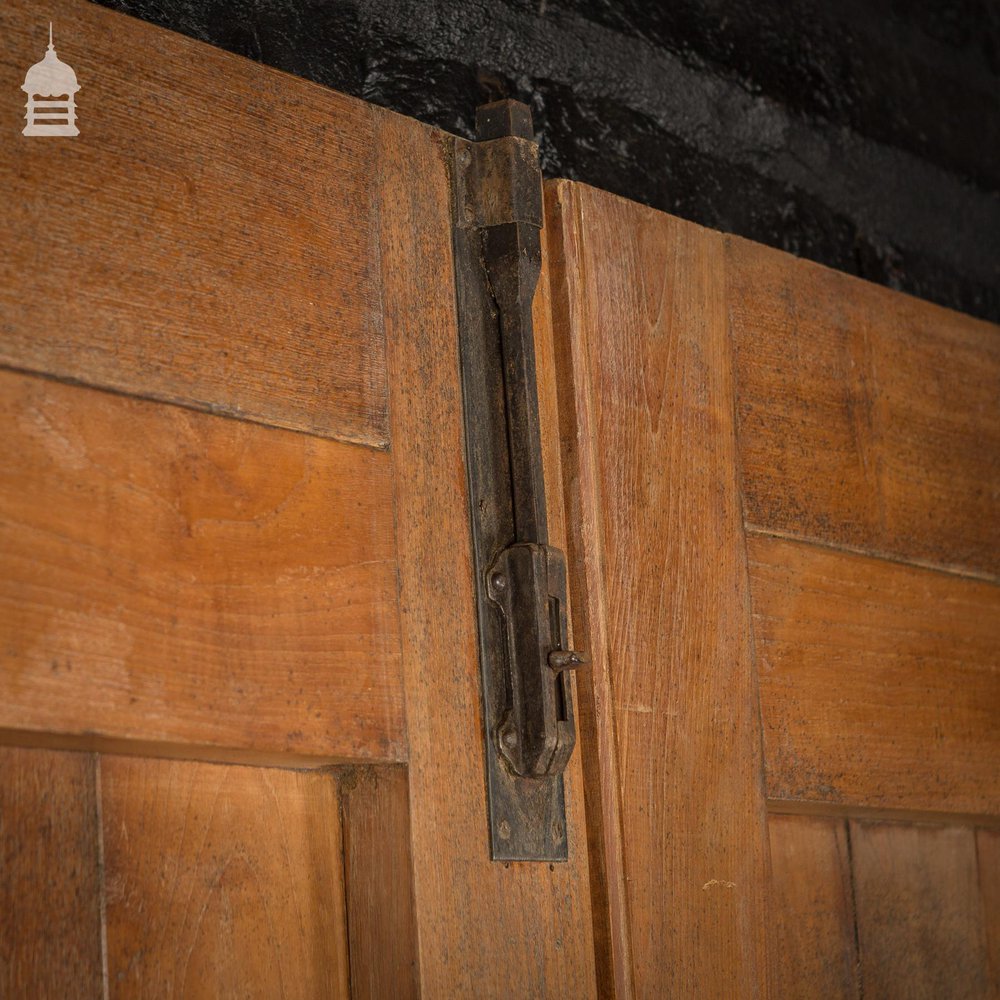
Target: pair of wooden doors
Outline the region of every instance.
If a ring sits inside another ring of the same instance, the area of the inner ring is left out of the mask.
[[[986,997],[1000,992],[1000,330],[566,181],[546,184],[543,276],[533,307],[550,533],[569,555],[574,642],[592,655],[576,682],[579,742],[566,775],[567,863],[490,861],[453,265],[450,138],[430,128],[84,3],[62,0],[52,12],[57,50],[79,76],[77,139],[21,138],[20,79],[43,52],[47,25],[27,0],[10,0],[0,11],[5,128],[0,276],[0,991],[4,997],[589,997]]]

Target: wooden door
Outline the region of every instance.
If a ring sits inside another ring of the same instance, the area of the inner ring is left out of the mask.
[[[451,240],[450,143],[438,131],[81,1],[0,6],[0,88],[5,136],[0,152],[0,824],[0,993],[4,998],[594,996],[595,986],[580,756],[566,775],[571,860],[561,865],[494,865],[489,858]],[[56,51],[78,76],[76,139],[22,137],[25,71],[44,55],[51,17]]]
[[[593,669],[580,686],[599,980],[602,994],[623,997],[983,998],[1000,991],[1000,329],[576,184],[552,182],[547,189],[549,255],[577,639],[593,651]]]
[[[567,863],[491,862],[452,249],[451,136],[77,0],[58,0],[44,18],[25,0],[0,7],[2,120],[21,122],[24,72],[43,55],[51,15],[57,52],[77,73],[77,138],[20,137],[0,149],[0,878],[0,995],[7,997],[980,997],[997,995],[1000,955],[1000,330],[566,181],[547,185],[544,273],[533,305],[549,534],[570,556],[574,642],[592,655],[577,681],[579,739],[566,776]]]

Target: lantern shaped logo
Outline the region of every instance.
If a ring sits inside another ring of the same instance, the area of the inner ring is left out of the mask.
[[[75,94],[80,88],[74,71],[70,66],[58,59],[52,41],[52,27],[50,23],[48,48],[43,59],[28,70],[21,89],[28,94],[26,117],[27,122],[22,134],[29,136],[75,136],[80,134],[76,125]]]

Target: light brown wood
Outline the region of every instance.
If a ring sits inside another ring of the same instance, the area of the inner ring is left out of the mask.
[[[575,404],[577,394],[585,398],[590,395],[590,377],[580,338],[569,335],[577,321],[580,281],[574,269],[579,253],[576,208],[565,182],[551,181],[545,185],[545,261],[538,299],[549,307],[552,330],[552,371],[559,416],[547,426],[557,427],[561,453],[562,491],[566,521],[579,527],[565,533],[573,627],[577,646],[587,645],[591,676],[576,684],[577,738],[584,776],[598,996],[632,997],[634,991],[625,875],[614,710],[610,679],[605,605],[601,586],[603,559],[596,505],[581,502],[581,484],[594,482],[596,476],[590,411]],[[547,352],[539,350],[540,367],[544,376]],[[553,483],[546,484],[551,496]]]
[[[810,799],[794,800],[786,799],[771,799],[768,806],[775,814],[832,818],[842,818],[846,815],[859,820],[941,824],[945,820],[941,809],[906,809],[870,807],[855,805],[846,806],[840,803]],[[1000,829],[1000,816],[969,813],[959,813],[948,811],[946,815],[949,823],[987,829]]]
[[[768,994],[765,936],[767,845],[745,555],[736,478],[731,372],[724,301],[724,255],[721,237],[689,224],[580,185],[560,185],[575,390],[580,451],[579,472],[581,522],[597,535],[576,544],[591,559],[591,575],[579,590],[592,631],[599,617],[604,631],[591,648],[606,661],[579,680],[612,688],[593,698],[612,705],[618,766],[601,777],[620,784],[625,887],[632,978],[636,996],[756,997]]]
[[[978,878],[988,961],[988,980],[991,1000],[1000,1000],[1000,831],[979,829],[976,834]]]
[[[987,995],[986,960],[976,868],[975,832],[967,828],[852,822],[850,827],[862,976],[863,996],[889,1000],[980,1000]]]
[[[352,1000],[407,1000],[420,997],[416,919],[414,911],[407,774],[403,767],[346,768],[339,776],[342,809],[345,879]]]
[[[578,444],[591,438],[586,411],[578,416],[575,405],[576,383],[587,385],[587,370],[575,374],[573,350],[580,343],[567,335],[573,324],[572,294],[577,291],[564,243],[575,249],[575,231],[563,229],[574,221],[564,217],[563,182],[553,181],[545,183],[545,252],[535,311],[538,379],[547,390],[540,392],[543,426],[549,429],[542,444],[559,444],[559,461],[547,456],[546,469],[547,492],[562,501],[555,505],[570,570],[571,623],[576,645],[587,644],[591,662],[589,669],[600,675],[601,682],[575,683],[578,751],[583,769],[587,820],[587,836],[598,996],[629,997],[633,992],[629,929],[625,899],[625,882],[613,711],[609,696],[607,641],[600,589],[590,582],[601,574],[601,556],[592,506],[581,504],[579,482],[593,480],[593,454]],[[556,413],[546,413],[544,406],[555,403]],[[592,614],[588,594],[598,607]],[[566,530],[567,522],[580,530]]]
[[[750,536],[749,552],[769,798],[780,800],[819,800],[854,806],[968,814],[1000,814],[1000,586],[940,572],[768,537]]]
[[[911,560],[1000,577],[1000,328],[737,238],[727,240],[728,300],[736,360],[740,452],[747,522],[756,527]]]
[[[104,757],[100,766],[106,894],[108,993],[109,997],[304,997],[349,997],[341,839],[335,775],[321,772],[296,772],[199,763]]]
[[[56,0],[42,11],[30,0],[8,0],[0,6],[0,84],[11,130],[0,154],[0,233],[0,363],[341,439],[383,446],[387,443],[386,389],[374,207],[373,133],[370,106],[197,42],[78,0]],[[23,138],[19,133],[25,97],[20,90],[26,69],[43,57],[51,18],[58,55],[75,69],[81,88],[77,96],[79,136],[68,142]]]
[[[0,552],[0,727],[90,739],[95,737],[334,759],[399,760],[406,754],[398,650],[390,461],[386,453],[9,372],[0,374]]]
[[[102,994],[100,862],[94,755],[5,748],[0,749],[0,996],[14,1000],[49,997],[71,1000],[97,1000]]]
[[[0,740],[162,754],[161,760],[0,749],[0,992],[30,996],[541,997],[983,996],[999,975],[997,835],[955,818],[1000,822],[996,725],[1000,558],[1000,340],[996,329],[564,181],[548,185],[547,258],[535,310],[541,419],[552,541],[569,551],[575,639],[594,659],[577,680],[580,740],[566,776],[570,862],[558,865],[490,862],[451,249],[450,140],[442,133],[77,0],[55,0],[56,47],[81,78],[79,139],[59,144],[12,141],[0,154],[0,422]],[[15,109],[25,69],[44,52],[45,23],[28,0],[10,0],[0,11],[0,88]],[[189,757],[352,767],[304,773],[167,759]],[[951,827],[860,822],[858,815],[941,816]],[[786,809],[850,811],[853,817],[765,815],[765,793]],[[765,789],[760,706],[771,772]]]
[[[827,1000],[859,1000],[859,975],[851,878],[850,853],[845,820],[771,814],[768,820],[772,874],[772,911],[768,922],[770,955],[775,995],[787,1000],[823,998]]]
[[[386,192],[401,188],[406,196],[387,196],[381,205],[382,263],[386,290],[385,311],[395,470],[402,648],[409,750],[411,836],[422,992],[427,996],[473,996],[480,998],[591,997],[595,991],[587,857],[579,757],[575,755],[567,774],[567,828],[571,859],[566,864],[500,864],[489,861],[481,707],[468,527],[467,488],[462,449],[461,408],[449,214],[448,146],[437,134],[385,113],[379,124],[381,151],[378,168]]]

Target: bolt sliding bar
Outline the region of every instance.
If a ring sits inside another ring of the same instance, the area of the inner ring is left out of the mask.
[[[491,854],[495,860],[565,860],[568,855],[562,774],[575,744],[572,682],[567,672],[585,659],[567,648],[566,571],[563,553],[549,544],[535,368],[532,303],[541,267],[542,184],[529,108],[515,101],[500,101],[477,109],[477,142],[455,139],[454,176],[454,241],[464,412],[483,698]]]

